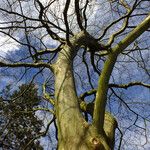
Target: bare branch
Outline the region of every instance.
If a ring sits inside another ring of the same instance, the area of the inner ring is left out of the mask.
[[[127,15],[125,19],[124,18],[124,22],[121,28],[119,29],[121,30],[119,30],[110,36],[109,40],[107,44],[109,47],[110,47],[112,43],[113,43],[116,36],[120,34],[127,28],[129,19],[130,16],[133,11],[134,10],[137,3],[137,0],[135,2],[132,8],[129,7],[127,3],[123,0],[121,0],[122,5],[127,9]]]
[[[119,84],[111,84],[110,82],[109,87],[118,88],[122,88],[126,89],[133,86],[142,86],[148,88],[150,88],[150,84],[146,84],[141,82],[131,82],[127,84],[117,85]]]
[[[55,104],[54,99],[52,99],[50,95],[46,92],[46,83],[44,83],[42,87],[43,88],[43,92],[44,98],[48,100],[54,107]]]
[[[69,40],[69,29],[70,31],[68,21],[67,17],[68,19],[67,14],[69,8],[70,2],[70,0],[67,0],[65,5],[64,12],[63,11],[64,18],[66,29],[66,40],[69,44],[70,43]]]
[[[127,84],[115,84],[111,83],[108,85],[110,89],[111,88],[121,88],[126,89],[133,86],[142,86],[148,88],[150,88],[150,84],[146,84],[141,82],[131,82]],[[97,91],[97,89],[93,89],[84,93],[79,96],[79,99],[84,100],[85,97],[95,94]]]
[[[149,13],[148,17],[143,20],[143,22],[142,22],[134,29],[121,41],[111,50],[115,53],[119,53],[118,54],[121,52],[127,47],[136,39],[144,32],[150,27],[150,15]]]
[[[124,23],[121,29],[112,35],[111,36],[109,40],[107,45],[110,46],[114,40],[114,38],[125,30],[128,24],[128,21],[130,16],[135,8],[136,4],[137,4],[137,0],[135,2],[132,7],[132,9],[130,9],[128,5],[122,0],[122,4],[123,2],[124,4],[127,9],[127,14],[119,18],[106,27],[103,33],[97,40],[101,40],[105,35],[106,33],[109,29],[110,28],[115,24],[124,19],[125,19],[124,22]]]
[[[51,69],[53,68],[52,65],[45,63],[40,62],[38,63],[8,63],[0,62],[0,67],[10,67],[14,68],[21,67],[31,67],[35,68],[44,67]]]
[[[37,51],[35,55],[36,57],[42,55],[52,53],[58,53],[61,49],[62,44],[57,47],[58,48],[51,49],[39,50],[38,53]]]
[[[47,23],[46,24],[44,20],[43,22],[42,16],[43,18],[44,11],[45,9],[41,2],[38,0],[36,0],[40,7],[39,18],[40,21],[41,19],[41,22],[46,29],[49,34],[52,38],[52,39],[57,40],[61,42],[63,42],[63,39],[62,39],[55,33],[51,30]]]
[[[105,110],[107,99],[107,93],[109,88],[108,83],[109,85],[109,80],[114,66],[118,56],[124,49],[128,46],[144,32],[150,27],[150,15],[141,23],[131,32],[118,44],[112,49],[112,53],[109,54],[107,59],[104,65],[103,69],[99,78],[98,87],[96,95],[94,110],[93,119],[93,123],[99,131],[101,133],[103,133],[104,118]]]
[[[87,25],[87,21],[86,12],[89,1],[90,0],[86,0],[85,7],[84,5],[83,15],[85,24],[84,27],[86,31]]]
[[[0,10],[6,13],[15,15],[19,17],[25,18],[27,22],[27,20],[28,20],[37,22],[35,21],[40,22],[42,21],[43,22],[46,24],[48,24],[61,31],[66,32],[66,31],[59,26],[56,25],[48,20],[44,20],[42,18],[40,19],[35,18],[31,18],[27,16],[20,14],[16,12],[5,10],[7,9],[0,8]],[[12,21],[15,22],[17,21]],[[19,23],[19,22],[18,21],[18,23]],[[6,22],[6,24],[7,24],[7,23]],[[42,20],[41,20],[41,19],[42,19]]]
[[[79,27],[81,30],[81,31],[84,30],[84,29],[82,25],[82,16],[80,15],[82,15],[80,11],[79,4],[79,0],[75,0],[75,10],[77,18],[77,20]]]

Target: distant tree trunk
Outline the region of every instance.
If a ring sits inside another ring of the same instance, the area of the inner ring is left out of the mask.
[[[74,53],[76,53],[76,49],[72,48],[67,45],[65,45],[62,49],[60,55],[59,53],[58,59],[55,65],[54,64],[55,84],[55,97],[57,101],[55,106],[56,110],[56,114],[58,131],[58,150],[108,150],[113,149],[114,137],[114,133],[115,123],[107,114],[106,121],[108,124],[106,135],[105,133],[98,133],[98,131],[91,123],[91,125],[87,123],[82,115],[82,113],[80,109],[79,102],[76,92],[75,87],[73,74],[72,63]],[[107,139],[107,135],[111,137]],[[109,122],[110,119],[113,122]],[[110,133],[110,129],[112,130]]]

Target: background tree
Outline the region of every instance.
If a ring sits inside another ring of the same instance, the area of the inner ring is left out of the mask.
[[[111,1],[95,0],[91,1],[87,0],[51,0],[47,1],[41,0],[30,0],[26,1],[14,0],[1,1],[0,11],[2,20],[0,27],[0,31],[4,39],[9,37],[8,42],[16,42],[12,45],[17,49],[13,54],[1,57],[0,65],[5,72],[7,68],[20,68],[23,74],[19,79],[33,80],[43,87],[43,97],[48,103],[47,107],[54,117],[48,124],[48,128],[51,123],[56,121],[58,140],[58,149],[72,150],[84,150],[103,149],[107,150],[114,149],[114,143],[116,148],[120,149],[127,148],[129,142],[126,139],[122,146],[121,144],[124,139],[122,135],[126,135],[126,131],[132,130],[135,133],[140,130],[145,131],[145,137],[146,141],[145,146],[148,142],[146,129],[150,114],[147,110],[142,115],[140,104],[145,106],[145,111],[147,106],[147,100],[143,104],[144,99],[149,99],[149,93],[145,89],[149,88],[149,72],[148,68],[149,60],[149,32],[150,22],[149,7],[150,3],[146,0],[137,0],[129,1],[121,0]],[[145,87],[144,90],[147,95],[143,97],[130,93],[141,92],[141,87]],[[123,132],[116,132],[116,141],[115,138],[115,129],[119,126],[118,130]],[[9,69],[8,72],[14,75],[14,70]],[[132,89],[128,87],[131,87],[135,90],[127,91],[123,89]],[[4,43],[6,48],[9,43]],[[133,100],[137,97],[137,101]],[[121,124],[124,120],[125,124]]]
[[[20,86],[19,85],[19,90],[15,90],[11,95],[10,92],[10,85],[7,86],[2,92],[3,97],[1,97],[0,106],[1,121],[0,126],[0,131],[1,135],[0,144],[3,149],[10,149],[14,150],[19,149],[23,149],[29,141],[39,134],[42,127],[42,122],[36,117],[34,112],[32,111],[34,107],[36,107],[40,104],[40,100],[38,96],[37,89],[34,84],[24,84]],[[41,150],[44,149],[40,146],[39,141],[35,141],[27,148],[32,149],[36,149]]]

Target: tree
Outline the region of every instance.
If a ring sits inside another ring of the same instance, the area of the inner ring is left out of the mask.
[[[1,4],[0,10],[3,20],[0,27],[0,32],[13,40],[23,47],[21,49],[22,54],[19,54],[20,59],[8,57],[0,61],[0,67],[19,68],[24,68],[28,69],[35,68],[39,68],[34,77],[42,72],[40,83],[45,79],[43,86],[43,96],[52,106],[49,108],[51,113],[55,116],[58,136],[58,150],[86,150],[103,149],[107,150],[114,149],[115,139],[115,131],[117,127],[117,118],[116,120],[113,113],[109,113],[106,104],[112,99],[118,99],[122,102],[112,105],[117,107],[122,103],[138,118],[133,124],[135,125],[139,117],[148,120],[137,112],[131,109],[122,97],[123,89],[128,89],[129,87],[140,86],[149,88],[150,84],[142,83],[148,81],[149,72],[146,65],[149,61],[148,50],[150,46],[148,43],[150,22],[149,7],[149,2],[141,0],[126,1],[122,0],[116,1],[107,1],[99,0],[95,1],[83,0],[68,0],[64,1],[54,0],[53,1],[35,0],[22,1],[18,0],[7,0]],[[145,76],[144,80],[136,76],[137,72],[133,75],[131,71],[120,74],[124,66],[135,66],[135,63],[138,68]],[[119,71],[120,76],[114,76],[113,71]],[[55,80],[54,86],[48,84]],[[48,74],[55,76],[49,79]],[[124,75],[126,75],[126,80],[123,79]],[[121,144],[118,145],[120,150]],[[20,53],[16,50],[16,54]],[[125,80],[129,83],[124,83]],[[127,65],[129,63],[132,65]]]
[[[34,112],[32,111],[34,107],[38,106],[40,102],[40,100],[38,96],[37,89],[34,84],[26,85],[28,84],[24,84],[19,87],[19,90],[14,91],[12,94],[8,94],[10,93],[10,85],[6,86],[6,89],[3,90],[3,94],[2,94],[6,99],[5,99],[1,97],[0,106],[1,121],[0,125],[1,125],[0,131],[1,135],[1,141],[0,141],[2,149],[23,149],[29,141],[39,134],[42,127],[42,122],[36,117]],[[32,149],[37,149],[42,150],[42,147],[40,146],[38,141],[32,144],[27,148]],[[10,100],[7,99],[11,98],[10,99]]]

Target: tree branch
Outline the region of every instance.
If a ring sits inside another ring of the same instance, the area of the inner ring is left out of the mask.
[[[129,7],[127,3],[123,0],[121,0],[121,4],[125,7],[127,11],[127,15],[125,19],[124,20],[122,27],[119,29],[121,30],[119,30],[110,36],[108,43],[107,42],[108,47],[110,47],[112,43],[113,43],[116,36],[120,34],[127,28],[130,16],[133,11],[134,10],[137,3],[137,0],[135,2],[132,7],[132,8]]]
[[[150,13],[147,18],[145,18],[143,22],[142,22],[134,29],[122,40],[112,49],[113,52],[118,54],[120,53],[126,48],[136,39],[144,32],[150,28]]]
[[[27,17],[27,16],[20,14],[16,12],[5,10],[7,9],[0,8],[0,10],[8,14],[16,15],[16,16],[25,18],[25,19],[29,21],[30,20],[31,21],[35,21],[39,22],[43,21],[43,22],[51,25],[55,28],[63,32],[67,32],[65,30],[58,26],[48,20],[45,20],[41,19],[43,20],[40,19]],[[15,20],[15,22],[16,22],[16,21]],[[8,23],[9,23],[9,22],[8,21]],[[11,23],[12,23],[12,22],[11,21]],[[19,23],[19,22],[18,21],[18,23]],[[6,22],[6,24],[7,24],[7,23]]]
[[[84,30],[84,27],[82,25],[82,17],[80,11],[79,4],[79,0],[75,0],[75,10],[77,18],[77,21],[80,29],[83,30]]]
[[[98,87],[96,95],[95,103],[94,108],[93,119],[93,123],[97,129],[99,133],[103,133],[104,132],[103,128],[104,124],[104,117],[106,104],[107,98],[107,94],[109,86],[108,85],[111,74],[116,61],[119,54],[127,47],[136,39],[144,32],[150,27],[150,15],[141,23],[132,31],[121,41],[113,48],[111,53],[109,54],[107,59],[104,65],[103,69],[99,78],[98,85]]]
[[[85,7],[84,5],[83,15],[85,24],[84,27],[86,31],[87,25],[87,21],[86,12],[89,1],[90,0],[86,0]]]
[[[48,33],[52,38],[52,39],[57,40],[60,42],[63,42],[63,38],[62,40],[56,33],[51,30],[48,24],[44,21],[43,20],[42,18],[44,13],[45,8],[39,0],[36,0],[36,1],[38,4],[40,8],[39,15],[39,20],[41,20],[42,25],[45,27]]]
[[[8,63],[0,62],[0,67],[10,67],[14,68],[21,67],[33,67],[34,68],[45,67],[50,69],[53,70],[53,69],[52,65],[45,63],[40,62],[38,63]]]
[[[124,84],[120,85],[111,83],[110,85],[109,83],[109,87],[118,88],[122,88],[126,89],[133,86],[143,86],[149,88],[150,88],[150,84],[146,84],[141,82],[130,82],[132,83]]]
[[[34,54],[35,57],[40,56],[46,54],[52,53],[56,53],[60,51],[61,49],[62,44],[61,44],[56,48],[52,49],[48,49],[42,50],[39,51]]]
[[[140,82],[131,82],[127,84],[120,84],[122,85],[110,83],[108,86],[110,87],[108,88],[121,88],[126,89],[133,86],[142,86],[148,88],[150,88],[150,84],[148,84]],[[95,94],[97,91],[97,89],[93,89],[91,90],[86,92],[80,95],[79,98],[80,99],[83,101],[85,97]]]
[[[46,92],[46,83],[44,83],[42,87],[43,91],[44,98],[48,100],[54,107],[55,103],[54,99],[52,99],[50,95]]]
[[[67,17],[68,8],[69,10],[70,0],[67,0],[65,5],[64,12],[63,11],[64,18],[66,29],[66,40],[69,44],[69,29],[70,31]]]

